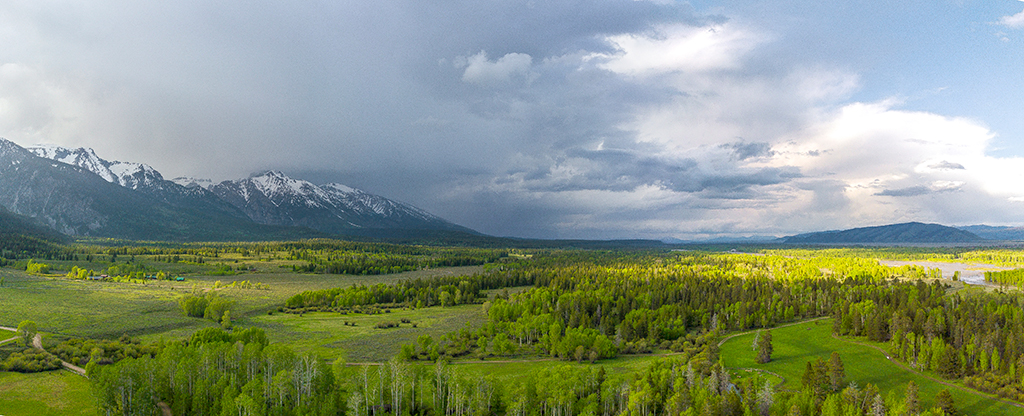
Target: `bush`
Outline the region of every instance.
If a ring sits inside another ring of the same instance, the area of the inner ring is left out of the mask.
[[[29,259],[26,268],[26,272],[30,274],[45,274],[49,273],[51,268],[48,264],[42,263],[36,263]]]
[[[24,373],[28,373],[46,371],[60,369],[62,366],[60,359],[41,350],[32,348],[19,353],[17,352],[13,353],[0,363],[0,371],[12,371]]]
[[[191,317],[202,318],[209,303],[209,302],[205,297],[201,297],[190,294],[188,294],[179,300],[179,305],[186,316]]]

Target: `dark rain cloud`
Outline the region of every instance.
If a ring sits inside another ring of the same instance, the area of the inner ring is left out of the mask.
[[[726,155],[710,153],[704,157],[719,157],[718,161],[708,160],[702,161],[695,158],[673,158],[655,157],[638,152],[619,149],[595,150],[573,148],[565,151],[562,158],[549,166],[543,166],[535,170],[511,173],[521,177],[525,186],[532,191],[556,192],[586,190],[600,190],[629,191],[642,186],[657,186],[678,192],[697,194],[704,198],[745,199],[757,198],[756,188],[789,182],[802,176],[796,167],[777,167],[750,168],[740,166]]]
[[[927,166],[932,169],[943,170],[965,170],[964,166],[958,163],[951,162],[943,160],[943,161]]]
[[[919,196],[933,193],[934,191],[928,187],[919,185],[910,187],[893,189],[886,189],[873,195],[880,196],[905,197]]]
[[[737,160],[746,160],[752,158],[772,156],[774,153],[771,149],[771,144],[766,142],[749,142],[739,141],[741,142],[728,143],[720,145],[724,149],[732,150]]]

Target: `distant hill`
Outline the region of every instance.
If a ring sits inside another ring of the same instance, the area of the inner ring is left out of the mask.
[[[981,225],[973,225],[971,226],[956,227],[959,229],[970,232],[983,238],[991,240],[1014,241],[1024,241],[1024,227],[995,226]]]
[[[973,233],[963,230],[937,224],[927,224],[916,222],[908,223],[830,231],[801,234],[784,238],[783,242],[787,244],[839,244],[862,243],[889,244],[912,243],[962,243],[985,242],[985,239]]]
[[[708,239],[696,240],[684,240],[673,238],[660,240],[667,244],[703,245],[730,244],[757,244],[776,243],[780,241],[779,237],[769,236],[750,236],[746,237],[717,237]]]
[[[67,237],[49,228],[36,224],[29,218],[16,215],[0,205],[0,265],[4,264],[5,259],[13,259],[31,257],[45,257],[47,253],[53,253],[59,251],[58,243],[67,243]]]
[[[55,242],[62,242],[67,240],[67,237],[51,229],[35,223],[29,218],[12,213],[2,206],[0,206],[0,236],[9,235],[19,235],[28,236]]]

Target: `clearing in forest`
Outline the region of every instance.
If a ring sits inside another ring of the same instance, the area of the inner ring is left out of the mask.
[[[869,383],[876,385],[886,397],[893,391],[902,398],[908,382],[912,380],[918,385],[922,406],[931,407],[936,394],[943,389],[950,390],[961,413],[979,416],[988,415],[1020,415],[1024,409],[997,400],[983,393],[976,393],[947,385],[935,380],[933,375],[924,375],[906,370],[887,359],[886,354],[870,346],[842,338],[832,337],[832,320],[820,320],[772,330],[773,348],[772,361],[766,364],[756,364],[756,352],[752,347],[755,332],[735,337],[722,344],[721,352],[725,365],[739,378],[750,374],[749,370],[762,370],[774,373],[785,379],[777,389],[802,390],[801,380],[808,361],[816,361],[819,357],[827,362],[832,352],[838,352],[844,364],[847,382],[856,382],[861,389]]]

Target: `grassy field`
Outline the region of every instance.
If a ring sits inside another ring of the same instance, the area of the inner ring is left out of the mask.
[[[312,352],[328,359],[342,358],[350,362],[379,362],[388,360],[400,350],[401,345],[414,343],[420,335],[429,334],[436,342],[442,335],[467,327],[478,328],[486,318],[481,305],[462,305],[454,307],[436,307],[416,309],[397,309],[385,314],[368,314],[310,313],[302,315],[278,313],[253,317],[250,321],[251,326],[263,328],[274,343],[283,343],[300,352]],[[374,326],[380,322],[399,322],[407,318],[411,323],[402,323],[399,328],[378,329]],[[345,325],[346,321],[356,326]],[[412,327],[411,322],[417,324],[416,328]]]
[[[41,331],[58,335],[97,338],[116,338],[124,334],[154,338],[173,339],[183,337],[201,328],[214,324],[210,321],[184,317],[178,308],[177,299],[196,288],[209,291],[218,280],[226,284],[236,280],[247,280],[268,285],[270,290],[226,288],[218,290],[219,294],[237,302],[231,313],[237,325],[246,325],[246,318],[262,315],[282,304],[288,297],[305,290],[387,282],[427,276],[472,274],[483,270],[480,266],[434,269],[388,275],[364,276],[301,274],[286,272],[264,273],[247,273],[231,276],[191,276],[183,282],[149,281],[145,284],[74,280],[61,277],[40,277],[9,269],[0,269],[5,278],[5,285],[0,290],[0,298],[4,299],[4,308],[0,308],[0,325],[14,327],[23,320],[31,320],[37,323]]]
[[[93,416],[98,414],[87,379],[66,371],[53,371],[44,373],[26,374],[7,372],[0,372],[0,416],[41,416],[52,415],[57,416],[70,415]]]
[[[222,288],[217,293],[237,302],[232,311],[236,325],[264,327],[272,341],[288,344],[298,351],[312,351],[328,359],[345,358],[351,361],[384,361],[394,355],[402,344],[414,342],[419,335],[426,333],[437,339],[468,324],[477,327],[485,318],[480,305],[395,311],[391,313],[374,315],[325,313],[298,315],[275,313],[269,316],[266,311],[277,309],[288,297],[305,290],[393,282],[406,279],[447,275],[467,275],[484,271],[482,266],[442,268],[387,275],[364,276],[301,274],[284,271],[273,262],[253,263],[258,271],[229,276],[188,276],[184,282],[148,281],[144,284],[73,280],[58,276],[36,276],[8,268],[0,270],[6,281],[0,293],[5,308],[0,308],[0,325],[14,327],[23,320],[34,320],[49,340],[67,337],[116,338],[124,334],[139,336],[145,341],[182,339],[201,328],[215,325],[212,321],[182,316],[176,300],[196,287],[202,290],[211,290],[215,283],[247,280],[268,285],[270,290]],[[96,411],[87,380],[64,370],[33,374],[0,372],[0,415],[95,415]],[[418,329],[407,324],[391,329],[373,329],[376,323],[382,321],[399,321],[403,318],[416,322]],[[6,353],[22,350],[22,346],[9,343],[1,347]],[[17,335],[12,332],[0,330],[0,341]],[[342,325],[345,320],[356,323],[355,327]]]
[[[755,362],[756,353],[752,348],[753,334],[737,336],[724,343],[721,348],[721,354],[727,367],[733,370],[737,377],[749,376],[748,369],[766,370],[784,378],[779,388],[790,390],[799,390],[806,363],[821,358],[827,361],[833,351],[838,352],[843,360],[847,382],[853,381],[862,387],[869,383],[876,385],[886,396],[893,390],[901,397],[908,382],[912,380],[919,386],[922,405],[930,407],[936,394],[943,389],[949,389],[962,413],[972,415],[1021,415],[1024,409],[1012,406],[981,395],[974,394],[958,388],[946,386],[929,378],[904,370],[887,360],[885,354],[873,348],[831,337],[831,320],[820,320],[773,330],[772,335],[774,351],[771,362],[762,365]]]

